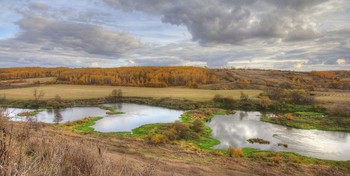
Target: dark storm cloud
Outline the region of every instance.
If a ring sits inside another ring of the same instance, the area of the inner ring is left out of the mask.
[[[128,11],[140,11],[157,15],[161,15],[163,23],[168,23],[176,25],[185,25],[192,35],[193,40],[203,44],[208,43],[223,43],[236,44],[250,39],[261,38],[279,38],[288,41],[298,41],[314,39],[320,37],[320,33],[315,29],[313,25],[307,18],[315,12],[317,6],[330,0],[236,0],[181,0],[177,1],[169,0],[151,0],[147,1],[131,0],[103,0],[107,3],[116,8]]]
[[[69,22],[61,21],[54,21],[41,17],[30,16],[21,20],[18,22],[19,26],[22,31],[14,40],[33,44],[42,44],[44,48],[51,48],[56,47],[73,49],[77,51],[83,51],[92,54],[111,56],[120,56],[132,49],[136,49],[142,46],[138,39],[132,37],[126,33],[119,33],[99,26]]]

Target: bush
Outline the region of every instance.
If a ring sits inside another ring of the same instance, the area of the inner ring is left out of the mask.
[[[148,138],[148,142],[152,144],[159,144],[166,143],[168,140],[166,136],[162,134],[151,134]]]
[[[192,124],[191,129],[196,133],[203,133],[204,129],[204,125],[202,121],[198,119],[195,119]]]
[[[262,108],[267,109],[271,104],[272,103],[268,96],[262,96],[260,99],[260,104]]]
[[[169,140],[174,141],[172,140],[177,140],[178,136],[177,131],[173,128],[171,128],[163,132],[163,136],[164,134]]]
[[[213,101],[216,103],[220,103],[225,105],[223,106],[232,106],[235,102],[236,104],[236,101],[233,96],[229,96],[225,97],[222,96],[217,94],[217,95],[214,96]]]
[[[285,114],[287,115],[285,116],[287,120],[289,120],[290,121],[294,119],[294,117],[292,113],[287,113],[289,114]]]
[[[121,89],[113,89],[110,95],[106,97],[107,101],[115,103],[118,102],[122,101],[123,95],[123,93]]]
[[[243,150],[239,148],[236,148],[234,151],[235,156],[241,157],[245,156],[243,154]]]
[[[276,154],[276,155],[272,157],[272,162],[277,164],[281,164],[283,162],[282,157],[278,154]]]
[[[175,124],[174,122],[173,127],[175,130],[179,139],[188,139],[190,136],[190,128],[188,124],[180,122],[181,121],[175,121]]]
[[[229,146],[227,150],[227,153],[229,157],[234,157],[235,150],[236,149],[231,146]]]
[[[281,100],[285,99],[286,95],[284,90],[279,88],[270,88],[272,89],[268,89],[263,93],[271,99],[274,100],[282,101]]]
[[[228,156],[231,157],[242,157],[244,156],[243,151],[243,150],[239,148],[235,148],[231,146],[229,146],[227,150]]]
[[[292,91],[291,91],[289,95],[291,103],[300,104],[314,104],[315,102],[314,97],[310,96],[309,93],[304,90],[294,90]]]
[[[49,100],[48,102],[47,100],[46,106],[52,108],[58,108],[65,107],[65,104],[61,102],[59,102],[55,100]]]

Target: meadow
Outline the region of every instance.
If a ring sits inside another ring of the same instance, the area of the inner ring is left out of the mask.
[[[238,99],[241,92],[248,94],[251,98],[255,98],[263,91],[259,90],[244,90],[240,89],[232,90],[207,90],[201,89],[179,88],[157,88],[135,87],[111,86],[78,85],[41,85],[43,86],[28,87],[24,88],[4,89],[0,90],[0,96],[4,95],[7,99],[12,100],[28,100],[33,99],[33,90],[36,88],[44,91],[45,95],[43,99],[51,99],[58,95],[63,99],[83,99],[98,98],[105,97],[111,94],[112,90],[117,89],[121,89],[124,97],[144,97],[161,98],[186,99],[196,101],[205,101],[210,100],[217,94],[224,96],[232,96]]]

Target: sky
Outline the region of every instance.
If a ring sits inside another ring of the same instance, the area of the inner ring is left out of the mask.
[[[195,66],[219,68],[248,68],[294,70],[304,71],[311,70],[350,70],[350,0],[61,0],[57,1],[47,0],[0,0],[0,67],[25,67],[30,66],[53,67],[61,66],[68,67],[109,67],[132,66]]]

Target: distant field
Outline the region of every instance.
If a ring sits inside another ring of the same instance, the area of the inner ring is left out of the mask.
[[[350,102],[350,93],[342,92],[316,92],[316,100],[324,102],[330,102],[328,103],[339,102]]]
[[[104,97],[110,94],[113,89],[121,89],[123,93],[123,96],[144,97],[148,97],[159,98],[169,97],[177,99],[187,99],[197,101],[203,101],[212,99],[217,93],[224,96],[234,96],[234,98],[239,99],[241,91],[247,94],[254,99],[257,95],[263,91],[257,90],[204,90],[200,89],[178,88],[156,88],[134,87],[105,86],[79,85],[43,85],[43,86],[24,88],[6,89],[0,90],[0,96],[5,95],[7,99],[16,100],[27,100],[33,98],[33,92],[34,88],[38,88],[38,90],[42,90],[46,93],[44,99],[49,99],[54,98],[56,94],[60,95],[64,99],[78,99],[99,98]]]
[[[19,86],[22,85],[33,84],[38,82],[41,83],[53,82],[57,80],[56,79],[55,77],[46,77],[44,78],[33,78],[23,79],[7,80],[2,80],[0,81],[0,85],[3,84],[5,85],[9,84],[13,86],[15,85]]]

